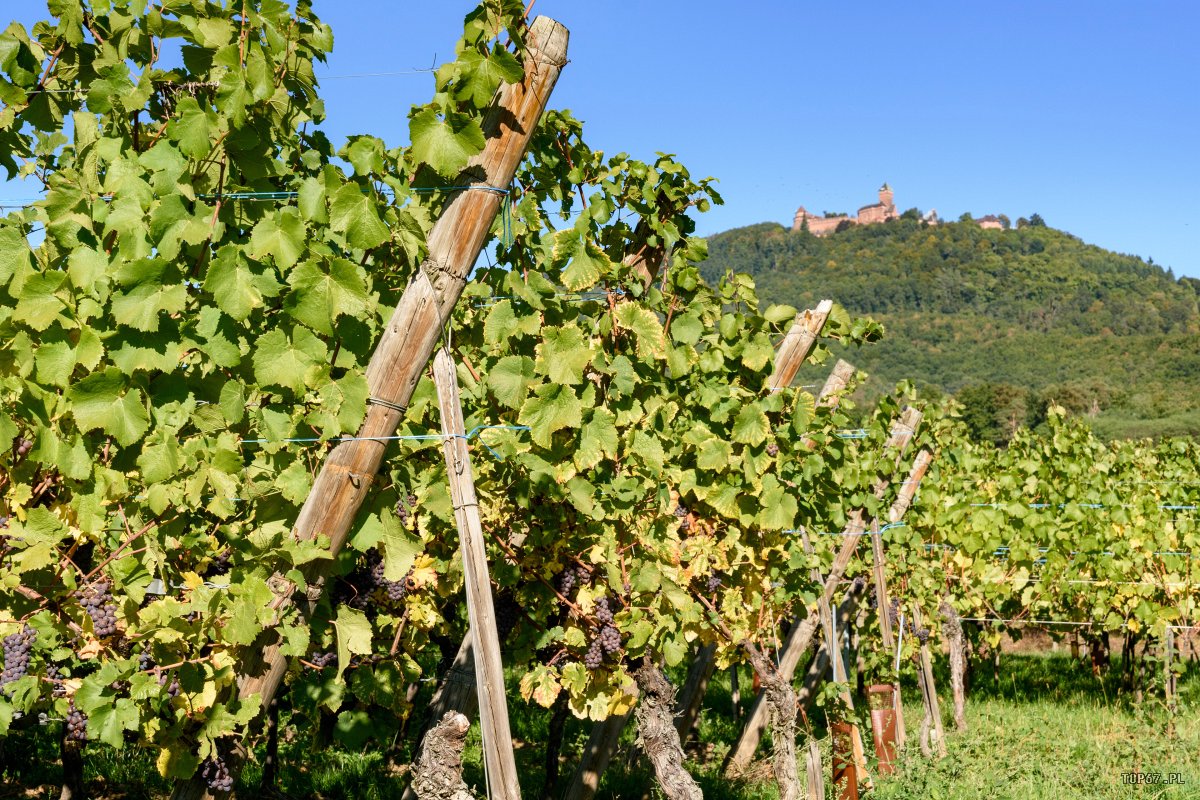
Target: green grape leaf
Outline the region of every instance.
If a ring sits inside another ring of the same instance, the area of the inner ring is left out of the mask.
[[[77,425],[83,431],[101,429],[123,446],[131,445],[143,436],[148,429],[150,422],[142,392],[129,386],[124,376],[117,368],[109,368],[101,372],[93,373],[70,387],[67,393]]]
[[[366,250],[375,248],[387,241],[390,235],[388,229],[381,218],[372,198],[362,192],[358,184],[348,183],[337,190],[332,197],[330,207],[330,226],[334,231],[344,234],[349,245],[354,248]]]
[[[452,113],[440,117],[435,109],[427,109],[413,116],[410,121],[411,154],[417,162],[426,164],[440,174],[448,178],[453,178],[461,172],[470,158],[483,150],[485,143],[483,131],[475,119],[464,114]]]
[[[552,433],[565,428],[578,428],[582,422],[582,407],[579,399],[571,387],[558,384],[547,384],[536,389],[535,396],[527,399],[521,408],[518,417],[519,423],[530,427],[532,440],[541,447],[549,447]]]

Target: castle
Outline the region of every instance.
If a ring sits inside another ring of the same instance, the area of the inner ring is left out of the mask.
[[[810,214],[802,205],[797,211],[794,218],[792,230],[797,232],[807,225],[808,231],[817,236],[824,236],[837,230],[843,223],[847,224],[870,225],[884,222],[900,217],[893,202],[893,191],[885,182],[878,191],[879,202],[861,207],[855,217],[847,215],[819,216]]]

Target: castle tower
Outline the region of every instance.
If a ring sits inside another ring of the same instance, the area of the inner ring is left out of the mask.
[[[881,205],[889,208],[893,206],[893,192],[889,185],[885,182],[879,190],[879,201]]]

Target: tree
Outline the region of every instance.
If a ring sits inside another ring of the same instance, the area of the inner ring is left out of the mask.
[[[1046,227],[1046,223],[1039,213],[1033,213],[1029,219],[1028,223],[1030,227]]]

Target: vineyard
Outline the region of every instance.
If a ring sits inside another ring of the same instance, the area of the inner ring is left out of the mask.
[[[42,797],[44,761],[60,796],[341,796],[299,776],[315,754],[373,770],[354,796],[429,798],[735,797],[893,797],[910,770],[938,770],[968,733],[969,691],[1006,671],[1021,640],[1072,649],[1072,668],[1093,676],[1167,742],[1195,739],[1186,690],[1200,603],[1200,445],[1192,440],[1106,442],[1056,407],[1044,432],[1021,431],[1004,447],[972,441],[951,400],[927,402],[907,383],[868,408],[854,394],[865,376],[829,349],[869,348],[887,332],[826,299],[809,310],[761,302],[751,277],[733,272],[706,283],[695,216],[722,202],[712,179],[697,179],[670,154],[647,161],[591,149],[580,121],[553,106],[555,84],[569,79],[568,30],[513,0],[487,0],[471,13],[427,104],[411,110],[405,147],[368,135],[329,140],[315,71],[334,44],[309,2],[51,0],[48,21],[0,33],[0,165],[37,195],[0,217],[0,600],[0,763],[4,784]],[[713,698],[738,709],[715,733]]]

